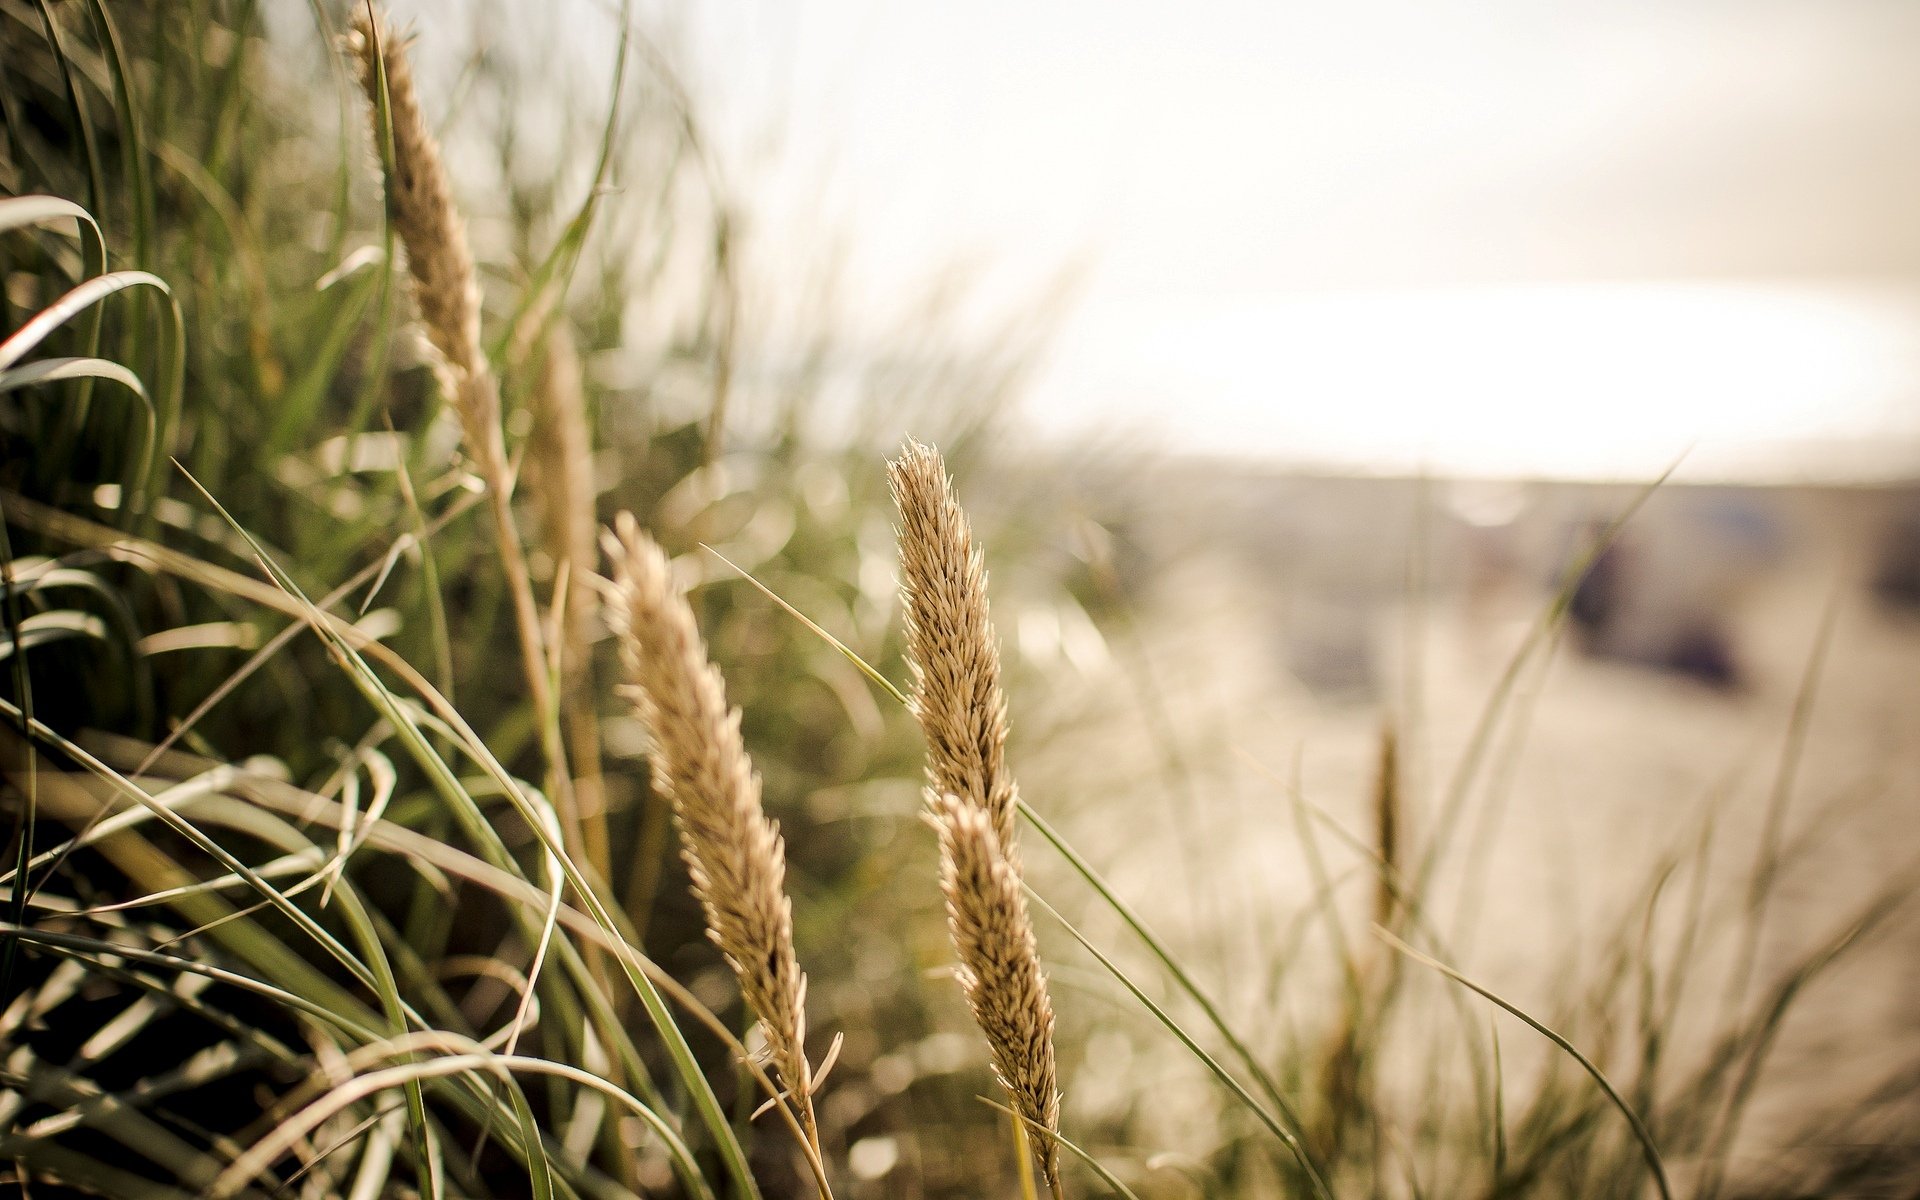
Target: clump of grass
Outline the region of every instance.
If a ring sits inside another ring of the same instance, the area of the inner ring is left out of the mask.
[[[726,959],[752,1012],[759,1018],[786,1089],[816,1154],[820,1143],[812,1100],[815,1084],[806,1053],[805,981],[793,945],[791,901],[785,893],[786,857],[778,827],[763,814],[759,783],[741,739],[739,710],[728,707],[720,674],[708,659],[693,616],[665,554],[629,514],[622,513],[604,543],[614,571],[607,616],[621,647],[636,707],[650,733],[657,783],[671,802],[692,884],[706,917],[709,935]]]

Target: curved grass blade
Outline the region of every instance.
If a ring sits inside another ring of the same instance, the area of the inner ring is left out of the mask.
[[[41,383],[81,379],[102,379],[120,384],[135,394],[147,407],[150,428],[154,423],[153,406],[144,384],[136,373],[117,363],[95,357],[66,357],[41,360],[0,373],[0,394]]]
[[[85,309],[114,293],[134,287],[151,287],[168,296],[172,295],[170,286],[157,276],[141,270],[125,270],[96,276],[77,285],[26,322],[0,344],[0,371],[11,367],[60,326]]]
[[[166,301],[172,317],[171,337],[165,341],[163,369],[169,380],[168,394],[175,410],[182,381],[184,325],[179,306],[167,282],[145,271],[119,271],[93,277],[81,283],[28,320],[0,344],[0,381],[12,375],[16,364],[57,329],[112,294],[135,287],[155,288]],[[159,416],[144,387],[134,383],[133,390],[144,406],[145,423],[142,447],[128,480],[136,493],[144,493],[151,476],[151,466],[160,441]],[[86,374],[76,374],[74,378],[87,378]]]
[[[736,1133],[660,993],[639,964],[631,947],[620,937],[607,907],[587,878],[549,834],[537,808],[476,736],[469,747],[546,850],[557,858],[567,881],[593,918],[621,948],[615,956],[654,1025],[739,1191],[755,1200],[760,1196]],[[257,561],[278,588],[294,599],[359,691],[392,724],[407,749],[471,834],[506,858],[506,850],[469,793],[432,746],[412,714],[400,703],[356,649],[305,595],[294,580],[183,466],[179,467],[192,485],[252,549]]]
[[[975,1096],[976,1100],[1023,1124],[1032,1131],[1042,1134],[1063,1147],[1080,1160],[1117,1194],[1127,1200],[1139,1200],[1138,1196],[1092,1155],[1056,1131],[1045,1129],[1007,1106],[984,1096]]]
[[[74,127],[78,130],[85,160],[89,203],[96,210],[105,205],[107,193],[95,125],[87,112],[75,79],[76,71],[64,47],[59,23],[55,20],[47,0],[36,0],[45,37],[58,65]],[[83,379],[52,450],[56,461],[66,461],[83,432],[91,404],[92,382]],[[103,233],[89,212],[60,212],[55,217],[73,216],[81,229],[91,228],[93,238],[82,242],[82,273],[89,276],[104,273],[107,268],[107,251]],[[81,336],[86,356],[98,354],[103,320],[98,309],[89,314]],[[57,199],[37,196],[23,199],[38,200]]]
[[[1315,1196],[1322,1200],[1333,1200],[1327,1184],[1296,1133],[1286,1127],[1235,1077],[1210,1054],[1161,1006],[1145,993],[1127,974],[1044,899],[1028,887],[1027,896],[1049,914],[1118,981],[1222,1083],[1226,1086],[1285,1147],[1298,1164]]]
[[[23,654],[40,646],[69,640],[82,639],[112,644],[105,621],[91,614],[70,610],[57,610],[27,617],[8,633],[7,641],[0,643],[0,659],[8,658],[17,652]]]
[[[92,232],[95,245],[101,248],[104,255],[104,239],[97,221],[87,209],[71,201],[55,196],[40,194],[30,194],[0,199],[0,233],[32,225],[45,225],[58,220],[73,219],[82,227]]]
[[[1641,1148],[1662,1200],[1673,1200],[1673,1194],[1661,1155],[1650,1133],[1639,1115],[1595,1064],[1564,1037],[1510,1002],[1447,965],[1420,952],[1377,924],[1373,929],[1391,948],[1480,995],[1533,1029],[1569,1056],[1591,1076],[1615,1108],[1624,1116]]]

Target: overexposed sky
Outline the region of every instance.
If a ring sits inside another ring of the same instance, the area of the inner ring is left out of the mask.
[[[733,136],[760,119],[808,166],[796,183],[856,207],[876,254],[896,258],[937,238],[1022,259],[1096,250],[1114,286],[1259,291],[1298,286],[1714,274],[1845,273],[1920,269],[1920,6],[1905,0],[1357,0],[1345,2],[1148,4],[1135,0],[988,0],[962,5],[799,0],[785,7],[726,0],[701,8],[702,43],[726,46],[717,64],[700,52],[697,80]],[[741,50],[762,65],[748,80],[730,62]]]
[[[1079,305],[1030,407],[1056,437],[1087,425],[1137,427],[1176,444],[1281,457],[1577,473],[1654,470],[1690,446],[1706,460],[1733,446],[1806,436],[1904,445],[1920,426],[1920,4],[1909,0],[1380,0],[1151,4],[1138,0],[981,0],[963,5],[845,0],[716,0],[655,8],[731,177],[750,202],[748,231],[769,286],[832,257],[854,308],[882,319],[946,265],[974,269],[987,305],[1005,311],[1071,269]],[[1615,412],[1604,436],[1557,429],[1539,414],[1557,407]]]

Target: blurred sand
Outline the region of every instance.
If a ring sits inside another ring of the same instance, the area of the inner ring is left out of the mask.
[[[1372,838],[1369,807],[1379,727],[1391,713],[1403,724],[1412,840],[1422,846],[1478,718],[1589,524],[1625,509],[1634,488],[1280,479],[1196,464],[1128,482],[1083,482],[1088,514],[1110,531],[1114,576],[1143,605],[1137,641],[1109,622],[1110,663],[1085,670],[1085,692],[1048,696],[1047,709],[1093,715],[1017,745],[1028,797],[1043,805],[1057,788],[1075,841],[1201,965],[1203,976],[1248,1015],[1263,1013],[1270,979],[1241,965],[1270,961],[1314,889],[1287,783],[1363,840]],[[1866,587],[1890,522],[1908,501],[1894,489],[1669,488],[1656,493],[1622,533],[1641,648],[1703,620],[1722,635],[1738,674],[1733,688],[1582,652],[1568,639],[1522,674],[1508,719],[1499,723],[1431,910],[1454,932],[1458,966],[1543,1016],[1598,972],[1613,933],[1640,928],[1637,907],[1663,855],[1696,844],[1712,809],[1708,895],[1724,917],[1692,951],[1696,975],[1675,1044],[1700,1046],[1721,1020],[1729,966],[1742,955],[1739,915],[1782,766],[1787,733],[1831,597],[1835,624],[1780,823],[1787,861],[1766,902],[1754,978],[1767,983],[1845,927],[1859,908],[1920,864],[1920,613],[1886,607]],[[1799,1000],[1740,1141],[1742,1167],[1763,1172],[1769,1155],[1816,1113],[1853,1101],[1920,1054],[1920,1017],[1909,1001],[1920,978],[1920,913],[1903,910]],[[1336,991],[1325,946],[1289,963],[1280,1002],[1311,1021]],[[1364,937],[1368,883],[1361,856],[1328,837],[1322,849],[1352,930]],[[1683,870],[1661,908],[1661,960],[1670,964],[1686,888]],[[1607,1016],[1624,1027],[1634,1018],[1625,994]],[[1045,639],[1022,639],[1022,651],[1049,653]]]

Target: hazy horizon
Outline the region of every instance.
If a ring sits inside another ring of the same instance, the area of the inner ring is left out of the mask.
[[[1812,455],[1798,467],[1817,476],[1901,473],[1920,461],[1920,71],[1920,7],[1876,0],[1571,4],[1542,10],[1510,0],[1371,0],[1333,8],[1211,3],[1168,15],[1136,0],[1099,6],[1068,0],[926,9],[856,0],[809,0],[782,6],[744,1],[664,12],[678,62],[724,170],[745,200],[746,262],[774,293],[830,263],[847,320],[876,334],[935,278],[969,278],[974,314],[1005,317],[1070,281],[1065,328],[1025,405],[1046,437],[1128,429],[1173,448],[1342,464],[1521,474],[1635,474],[1659,470],[1684,452],[1707,472],[1780,474],[1782,443],[1860,444],[1872,460]],[[583,56],[602,59],[609,0],[580,0]],[[1599,438],[1595,408],[1619,409]]]

